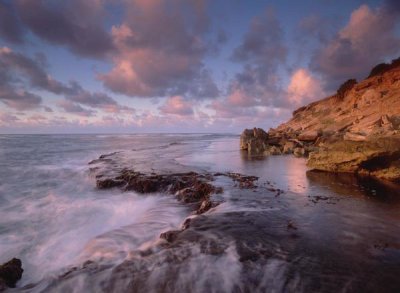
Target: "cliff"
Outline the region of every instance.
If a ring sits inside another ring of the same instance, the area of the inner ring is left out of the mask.
[[[241,135],[241,148],[246,149],[252,154],[270,154],[293,153],[298,156],[308,156],[308,166],[312,169],[337,172],[353,172],[393,180],[400,180],[400,58],[389,64],[380,64],[373,68],[368,78],[358,83],[353,79],[348,80],[337,90],[336,94],[303,107],[293,112],[293,118],[264,134],[262,144],[246,131]],[[250,146],[257,145],[256,152]]]

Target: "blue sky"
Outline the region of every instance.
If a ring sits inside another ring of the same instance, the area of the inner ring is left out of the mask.
[[[268,129],[288,119],[296,108],[334,93],[338,86],[349,78],[363,79],[373,66],[400,56],[399,22],[400,18],[400,5],[396,0],[370,1],[343,1],[323,0],[319,1],[169,0],[73,0],[69,1],[43,0],[0,0],[0,133],[175,132],[239,132],[243,129],[256,126]]]

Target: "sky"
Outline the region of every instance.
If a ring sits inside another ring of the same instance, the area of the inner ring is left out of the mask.
[[[268,129],[288,120],[295,109],[333,94],[342,83],[351,78],[363,80],[377,63],[388,62],[400,56],[400,0],[367,1],[355,0],[305,0],[301,1],[277,0],[70,0],[0,0],[0,133],[161,133],[206,132],[239,133],[245,128],[260,127]]]

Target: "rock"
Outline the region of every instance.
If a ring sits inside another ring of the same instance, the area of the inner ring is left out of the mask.
[[[204,182],[197,181],[193,186],[185,188],[177,193],[177,196],[179,200],[184,202],[186,203],[197,202],[204,199],[208,199],[208,196],[215,191],[215,187],[208,183]]]
[[[142,173],[126,168],[119,171],[115,171],[111,177],[107,171],[100,173],[103,168],[94,170],[99,173],[94,175],[97,179],[96,184],[98,188],[103,189],[118,187],[124,190],[132,190],[142,194],[157,192],[174,195],[180,201],[192,207],[197,214],[201,214],[218,205],[220,202],[214,202],[210,196],[223,193],[223,188],[212,184],[216,176],[224,176],[232,179],[235,183],[235,187],[244,188],[258,188],[255,184],[259,177],[243,175],[239,173],[198,173],[194,172],[178,173],[170,173],[158,174],[152,171],[151,173]],[[100,163],[104,164],[104,160],[108,160],[107,156],[103,157]],[[113,162],[109,163],[114,166]]]
[[[160,234],[160,238],[163,239],[164,239],[168,242],[172,242],[177,239],[178,234],[182,232],[181,230],[171,230]]]
[[[202,201],[200,206],[198,210],[195,212],[198,214],[202,214],[206,212],[215,206],[216,206],[216,205],[212,203],[209,199],[206,199]]]
[[[14,258],[13,259],[4,264],[0,265],[0,287],[5,285],[9,287],[14,288],[18,280],[20,280],[22,276],[23,271],[22,267],[22,263],[20,259]],[[3,281],[3,285],[1,284],[2,282],[1,281]]]
[[[394,129],[396,130],[400,130],[400,115],[392,115],[390,118],[390,120],[392,123]]]
[[[389,115],[384,115],[382,116],[381,117],[379,122],[379,126],[383,128],[387,131],[390,131],[395,129],[391,121],[388,116]]]
[[[291,141],[287,141],[289,142],[286,142],[283,148],[283,154],[289,154],[293,153],[293,151],[296,145],[295,142]]]
[[[235,173],[229,172],[231,173],[227,173],[227,176],[234,180],[234,181],[239,183],[239,187],[249,189],[254,188],[256,187],[255,183],[259,178],[255,176],[246,176],[239,173]]]
[[[262,140],[254,139],[248,143],[248,147],[247,149],[249,154],[254,155],[258,155],[263,154],[266,149],[266,145],[265,144]]]
[[[311,130],[309,131],[304,132],[299,135],[298,140],[303,141],[307,141],[314,142],[320,135],[319,131]]]
[[[122,185],[125,183],[121,180],[107,179],[102,180],[100,179],[96,181],[96,184],[97,188],[102,189],[106,189],[114,187],[117,187]]]
[[[280,148],[276,146],[274,146],[270,147],[267,151],[266,150],[267,154],[272,155],[281,155],[282,153],[281,149]]]
[[[266,142],[268,138],[268,135],[263,129],[259,128],[254,128],[253,130],[249,129],[245,129],[241,135],[240,138],[240,149],[244,150],[248,150],[248,153],[252,155],[258,155],[262,154],[265,150],[266,146]]]
[[[296,147],[293,151],[294,156],[299,157],[304,157],[306,154],[306,152],[304,148],[300,147]]]
[[[251,129],[245,129],[242,133],[240,137],[240,149],[245,150],[249,149],[248,148],[248,143],[252,140],[254,139],[253,132]]]
[[[344,136],[344,140],[351,141],[364,141],[366,140],[366,136],[364,135],[350,132],[346,132]]]
[[[340,141],[320,149],[316,152],[311,153],[307,164],[311,169],[318,170],[336,172],[349,172],[369,175],[385,179],[394,180],[400,180],[400,136],[394,136],[390,137],[377,137],[371,138],[367,141]]]

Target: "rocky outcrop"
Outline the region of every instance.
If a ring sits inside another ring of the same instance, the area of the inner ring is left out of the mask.
[[[384,179],[396,180],[400,178],[400,134],[399,136],[381,137],[376,138],[365,141],[352,141],[342,140],[327,146],[320,147],[318,151],[310,153],[308,164],[312,169],[335,172],[349,172],[366,175],[370,175]]]
[[[256,128],[252,129],[245,129],[240,137],[240,149],[245,150],[247,150],[249,154],[255,155],[259,155],[264,153],[267,147],[266,143],[268,139],[268,135],[263,129],[259,128]]]
[[[237,173],[199,173],[195,172],[173,173],[154,173],[156,172],[147,173],[125,168],[115,172],[110,175],[107,168],[102,171],[97,168],[91,168],[91,172],[95,173],[97,189],[119,188],[125,191],[134,191],[140,194],[148,194],[157,192],[174,195],[178,201],[193,207],[195,214],[203,214],[212,208],[217,206],[220,202],[212,200],[212,196],[223,193],[222,187],[215,186],[213,181],[215,181],[217,177],[222,176],[230,178],[234,182],[236,187],[250,189],[257,188],[256,182],[259,177],[252,176],[248,176]],[[109,156],[101,156],[97,159],[89,163],[90,165],[97,164],[109,164],[113,166],[112,154]]]
[[[22,263],[20,259],[14,258],[13,259],[1,265],[0,266],[0,291],[6,290],[7,287],[14,288],[18,280],[20,280],[22,276],[23,271],[22,267]]]
[[[293,117],[287,122],[280,125],[275,129],[270,129],[262,142],[263,154],[271,154],[267,151],[273,146],[280,149],[273,153],[292,154],[298,157],[302,156],[309,157],[308,166],[312,169],[337,172],[351,172],[360,173],[391,180],[400,180],[400,159],[397,154],[400,150],[400,142],[398,138],[400,134],[400,57],[389,64],[380,64],[373,68],[368,78],[358,83],[353,78],[342,84],[334,95],[300,108],[293,112]]]
[[[193,204],[197,214],[203,213],[216,206],[218,203],[210,201],[211,194],[217,194],[222,192],[222,188],[216,187],[208,182],[213,179],[211,174],[199,174],[194,172],[165,174],[154,174],[156,173],[147,174],[124,168],[118,176],[111,178],[104,178],[101,174],[97,179],[96,184],[99,189],[106,189],[115,187],[119,187],[127,191],[131,190],[143,194],[158,192],[162,192],[176,195],[178,200],[188,204]]]

